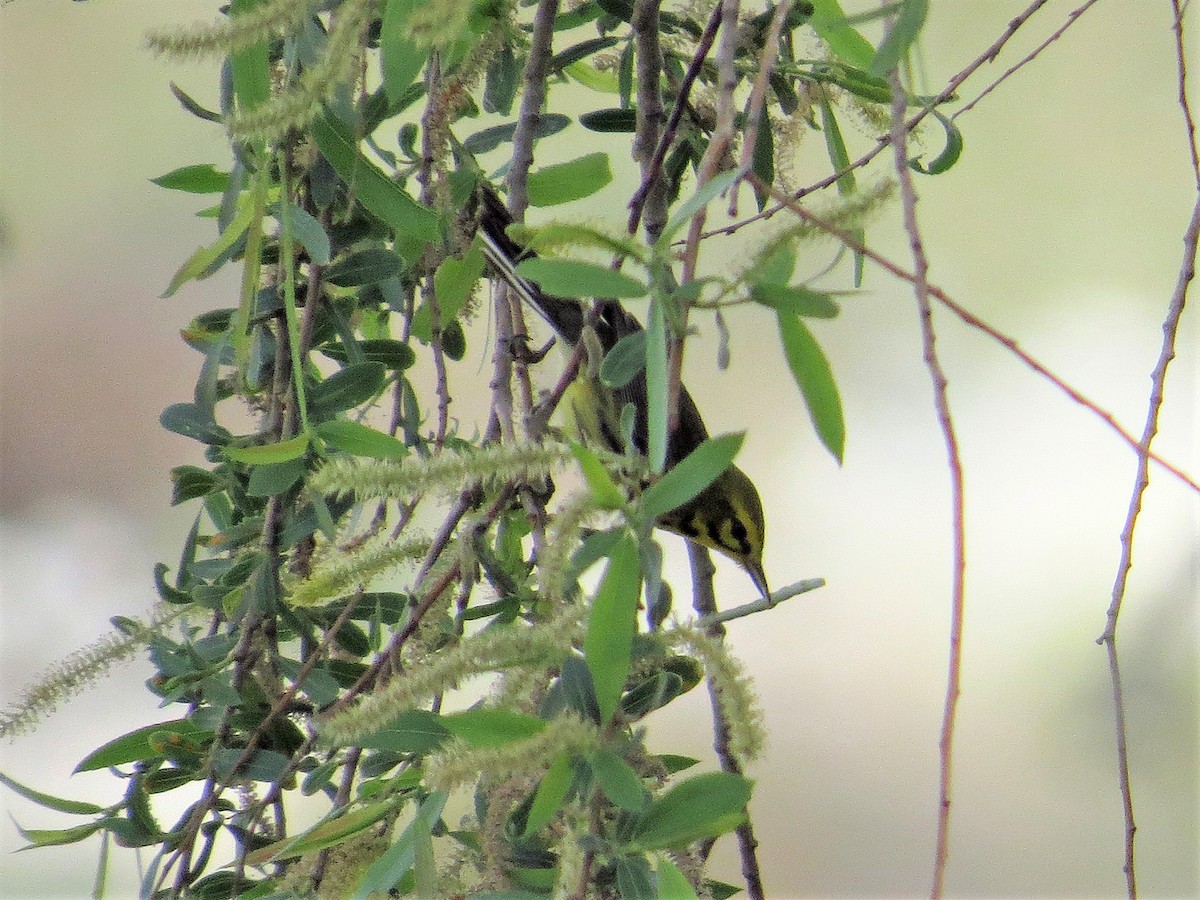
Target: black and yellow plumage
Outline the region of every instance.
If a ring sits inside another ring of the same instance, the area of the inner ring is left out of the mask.
[[[643,330],[641,323],[613,299],[598,299],[591,314],[579,301],[550,295],[516,273],[515,266],[533,253],[515,242],[506,231],[513,221],[502,201],[488,185],[479,186],[477,193],[479,227],[485,253],[496,273],[545,319],[563,343],[572,349],[583,339],[585,328],[591,328],[605,354],[624,336]],[[770,594],[762,563],[765,523],[760,496],[749,476],[733,465],[691,501],[658,519],[658,525],[730,557],[744,568],[764,596]],[[648,418],[644,370],[622,388],[609,388],[582,372],[564,398],[565,412],[578,439],[623,453],[620,420],[621,409],[631,403],[635,410],[632,439],[635,449],[645,454],[648,442]],[[709,436],[692,395],[684,387],[680,390],[678,426],[668,437],[666,465],[668,469],[688,455]]]

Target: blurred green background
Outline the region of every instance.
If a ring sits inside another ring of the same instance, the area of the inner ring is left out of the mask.
[[[173,560],[195,510],[168,508],[170,467],[200,460],[197,445],[159,429],[160,409],[189,397],[200,358],[180,343],[177,330],[199,311],[232,302],[232,271],[159,299],[177,264],[213,237],[211,221],[194,217],[203,200],[158,189],[147,180],[185,164],[228,160],[220,131],[182,112],[167,90],[168,80],[215,106],[214,66],[157,61],[142,45],[147,27],[214,18],[215,4],[17,0],[0,7],[0,597],[0,701],[6,702],[51,662],[98,637],[113,614],[141,615],[152,603],[151,565]],[[730,639],[760,688],[772,741],[757,767],[756,822],[770,896],[918,896],[929,893],[951,572],[948,477],[910,291],[869,267],[863,292],[845,298],[841,317],[815,326],[842,389],[849,435],[841,469],[819,447],[777,352],[771,317],[755,310],[733,313],[733,365],[716,374],[711,323],[689,354],[689,381],[713,432],[749,428],[741,464],[760,484],[770,528],[765,564],[774,584],[823,575],[826,589],[731,627]],[[1103,425],[989,340],[938,310],[935,317],[966,469],[968,604],[948,892],[952,896],[1093,897],[1122,895],[1121,821],[1102,630],[1136,461]],[[967,152],[949,174],[917,181],[932,279],[1140,433],[1164,309],[1179,272],[1182,233],[1194,199],[1176,90],[1169,4],[1097,4],[1053,47],[961,119]],[[1143,513],[1121,631],[1143,896],[1180,897],[1198,894],[1197,631],[1200,517],[1195,495],[1156,469]],[[150,670],[139,660],[64,707],[34,734],[0,747],[2,771],[43,791],[105,801],[121,787],[103,772],[68,778],[75,763],[102,740],[165,716],[140,685]],[[0,897],[80,897],[90,892],[97,844],[11,854],[22,842],[13,824],[45,829],[74,823],[2,793]],[[938,88],[998,35],[1025,3],[964,0],[934,4],[923,49],[927,87]],[[1159,451],[1197,475],[1199,367],[1196,311],[1188,315],[1170,376]],[[658,715],[659,742],[673,751],[708,755],[706,699],[698,692]],[[1075,3],[1050,3],[965,90],[967,100],[1056,29]],[[481,321],[452,377],[461,425],[472,430],[487,338]],[[907,266],[907,243],[892,208],[868,230],[873,246]],[[548,159],[595,149],[597,138],[574,127],[543,147]],[[795,166],[802,184],[824,175],[820,134],[810,134]],[[732,564],[722,564],[718,586],[726,606],[750,599],[751,587]],[[134,896],[137,875],[131,851],[118,852],[111,896]],[[686,584],[683,546],[667,536],[671,577]],[[605,216],[589,201],[583,214],[615,226],[624,219],[617,200]],[[814,244],[807,271],[819,271],[833,247]],[[718,875],[736,878],[733,850],[723,847]],[[846,133],[859,151],[871,144],[865,125]]]

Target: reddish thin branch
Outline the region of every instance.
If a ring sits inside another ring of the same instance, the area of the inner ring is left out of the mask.
[[[1149,483],[1150,446],[1157,432],[1168,366],[1174,357],[1179,325],[1186,306],[1188,289],[1195,276],[1197,249],[1200,242],[1200,160],[1197,155],[1194,126],[1186,84],[1186,59],[1184,49],[1182,4],[1177,0],[1172,0],[1177,63],[1179,99],[1185,126],[1197,196],[1184,238],[1184,253],[1177,280],[1162,327],[1163,337],[1159,357],[1152,374],[1146,419],[1139,448],[1134,484],[1120,540],[1121,549],[1104,631],[1097,642],[1105,645],[1112,687],[1119,785],[1124,815],[1124,865],[1128,897],[1132,900],[1138,896],[1134,853],[1136,829],[1131,790],[1126,715],[1116,640],[1116,629],[1132,565],[1133,541],[1144,495]]]
[[[900,189],[905,231],[909,239],[914,268],[913,288],[919,312],[924,361],[931,377],[936,414],[943,435],[951,481],[951,505],[953,529],[953,570],[946,688],[939,744],[939,793],[932,898],[942,897],[949,850],[949,836],[954,738],[961,683],[962,649],[965,601],[965,535],[964,480],[960,453],[947,393],[948,381],[937,354],[928,276],[928,262],[916,215],[917,196],[913,184],[906,143],[908,133],[904,126],[905,96],[897,71],[893,70],[889,78],[892,94],[892,125],[890,137]]]

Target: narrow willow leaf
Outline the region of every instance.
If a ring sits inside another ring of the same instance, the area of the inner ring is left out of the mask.
[[[28,787],[1,773],[0,782],[17,794],[45,808],[66,813],[82,815],[96,814],[103,812],[104,807],[89,802],[66,799],[47,794]]]
[[[323,276],[325,281],[338,286],[360,286],[377,284],[400,273],[403,268],[403,262],[396,253],[381,245],[366,247],[348,255],[327,269]]]
[[[441,716],[438,721],[451,733],[473,747],[493,747],[532,737],[544,730],[547,722],[536,717],[496,708],[479,708],[459,713]]]
[[[590,489],[593,501],[602,509],[617,510],[624,505],[625,497],[595,453],[580,444],[571,444],[571,451],[578,461],[585,479]]]
[[[192,749],[198,751],[206,750],[208,745],[214,738],[213,732],[202,729],[186,719],[179,719],[137,729],[110,741],[95,750],[76,765],[74,773],[97,770],[144,760],[163,759],[167,749]]]
[[[359,151],[352,131],[327,113],[313,121],[312,133],[320,151],[366,209],[400,235],[416,240],[433,241],[439,237],[438,218],[434,212],[418,203],[402,187],[387,176]]]
[[[469,297],[474,286],[484,273],[486,261],[482,251],[474,245],[463,257],[449,257],[439,265],[434,277],[434,290],[438,301],[443,323],[455,318]]]
[[[797,316],[779,311],[777,315],[780,337],[788,364],[805,400],[815,428],[822,442],[840,464],[844,453],[845,429],[840,396],[829,364],[812,334]]]
[[[359,405],[372,399],[382,390],[385,377],[384,365],[376,362],[366,362],[345,367],[311,388],[309,398],[314,410],[331,415]]]
[[[528,837],[535,834],[551,821],[564,803],[573,779],[573,772],[569,756],[563,753],[556,758],[542,778],[527,814],[523,836]]]
[[[728,171],[716,176],[699,189],[675,210],[657,243],[663,249],[667,248],[679,230],[685,227],[694,215],[727,190],[739,179],[738,171]]]
[[[657,896],[660,900],[698,900],[698,896],[690,883],[679,868],[669,858],[663,857],[659,862],[656,872]]]
[[[618,895],[624,900],[656,900],[657,894],[655,890],[649,863],[643,854],[620,856],[616,862],[616,880]]]
[[[904,0],[901,8],[884,38],[874,55],[869,68],[871,74],[881,77],[885,76],[898,66],[907,55],[911,46],[918,37],[928,12],[928,0]]]
[[[416,361],[415,351],[407,344],[398,340],[387,338],[377,338],[354,342],[361,355],[361,361],[378,362],[390,370],[400,371],[410,368]],[[350,354],[345,344],[324,344],[316,349],[324,355],[344,364],[350,362]]]
[[[240,777],[260,782],[271,783],[277,781],[288,768],[289,758],[284,754],[267,750],[258,750],[252,751],[247,761],[238,765],[244,754],[244,750],[236,748],[214,750],[212,760],[214,773],[223,779],[235,773]]]
[[[273,862],[313,853],[339,844],[360,833],[396,809],[397,800],[389,800],[368,805],[335,818],[324,821],[295,836],[261,848],[247,855],[246,861],[249,865],[260,866]]]
[[[601,382],[608,388],[617,389],[625,386],[646,368],[646,333],[640,330],[624,336],[608,351],[601,365],[599,374]]]
[[[612,751],[603,748],[596,751],[588,761],[599,785],[608,799],[620,808],[632,812],[639,812],[646,806],[649,796],[638,775],[622,758]]]
[[[607,153],[597,152],[567,162],[542,168],[528,175],[528,191],[530,204],[537,207],[551,206],[587,197],[599,191],[613,179]]]
[[[30,843],[26,849],[38,847],[57,846],[72,844],[83,840],[110,824],[114,820],[108,819],[102,819],[91,823],[67,829],[52,830],[40,829],[26,829],[18,825],[16,826],[20,835]]]
[[[642,508],[647,519],[655,519],[691,500],[718,478],[730,465],[740,449],[744,439],[744,433],[734,433],[706,440],[686,457],[674,466],[644,492],[642,500]]]
[[[677,784],[650,804],[636,826],[630,846],[637,849],[660,849],[683,846],[696,840],[717,836],[732,830],[745,819],[745,808],[751,797],[752,782],[742,776],[724,772],[713,772],[692,777]]]
[[[423,67],[429,51],[427,47],[420,46],[411,40],[408,22],[411,13],[423,4],[418,0],[388,0],[381,21],[380,44],[383,82],[388,100],[393,104],[399,103]]]
[[[765,186],[773,185],[775,172],[774,163],[774,138],[768,109],[764,108],[762,111],[752,157],[752,170]],[[755,191],[758,210],[762,211],[770,194],[765,189],[759,190],[756,186]]]
[[[665,466],[669,420],[668,395],[668,368],[667,335],[662,304],[656,300],[651,302],[646,331],[646,377],[648,434],[647,453],[652,472],[661,473]]]
[[[309,213],[294,204],[289,203],[288,210],[293,237],[304,247],[310,259],[318,265],[327,265],[331,258],[331,249],[329,237],[321,223]]]
[[[202,194],[209,193],[220,193],[224,191],[229,182],[229,174],[216,169],[214,165],[209,163],[181,167],[156,178],[149,179],[155,184],[166,189]]]
[[[344,419],[333,419],[316,425],[317,434],[328,444],[335,449],[358,456],[380,459],[398,459],[408,454],[409,449],[403,442],[392,436],[356,422]]]
[[[648,292],[645,284],[629,276],[595,264],[563,259],[535,258],[525,260],[517,266],[517,273],[535,282],[545,291],[560,297],[584,298],[597,297],[628,299],[643,297]]]
[[[637,627],[637,608],[640,591],[640,576],[636,543],[629,534],[624,533],[612,551],[607,569],[593,601],[583,648],[586,663],[591,675],[603,723],[609,721],[617,707],[629,670],[633,637]]]
[[[239,105],[244,112],[262,104],[270,97],[271,75],[268,42],[262,41],[251,46],[235,52],[231,56],[231,61],[234,91]],[[263,0],[233,0],[230,7],[232,19],[235,23],[240,14],[249,12],[260,4]]]
[[[355,744],[368,749],[387,750],[404,753],[423,754],[439,748],[451,735],[442,722],[442,718],[432,712],[414,709],[403,712],[377,731],[355,738]]]
[[[375,893],[387,895],[414,865],[417,853],[416,843],[420,836],[430,833],[435,823],[439,821],[447,799],[447,793],[439,791],[429,795],[418,809],[414,819],[384,853],[369,866],[356,887],[352,900],[366,900]]]
[[[631,108],[612,108],[593,111],[582,114],[579,118],[580,124],[585,128],[594,132],[607,133],[633,133],[636,129],[636,110]]]
[[[610,71],[598,69],[594,64],[584,61],[580,61],[567,66],[561,72],[590,90],[599,93],[618,95],[620,90],[619,77]]]
[[[232,436],[228,430],[213,421],[211,412],[194,403],[177,403],[167,407],[160,415],[160,423],[164,429],[211,445],[220,445],[229,442]]]
[[[802,286],[797,286],[763,283],[751,285],[750,298],[755,302],[781,312],[788,312],[795,315],[819,318],[833,318],[838,315],[839,309],[836,303],[828,294],[811,290]]]
[[[307,451],[309,444],[309,437],[303,434],[293,438],[271,444],[241,447],[229,446],[224,448],[225,455],[235,461],[253,465],[262,465],[287,462],[303,456]]]
[[[930,111],[942,125],[946,134],[946,144],[942,151],[927,167],[922,164],[919,157],[910,160],[909,166],[922,174],[933,175],[940,174],[951,168],[958,160],[964,148],[964,138],[959,128],[947,117],[935,109]]]
[[[855,66],[865,69],[870,66],[875,55],[875,48],[857,30],[847,23],[847,18],[838,0],[812,0],[813,14],[810,24],[816,32],[829,46],[836,55]]]
[[[192,280],[199,280],[209,276],[215,271],[214,265],[240,240],[246,235],[251,226],[258,227],[255,217],[256,209],[252,197],[244,194],[239,199],[235,216],[223,230],[217,240],[211,245],[197,249],[177,271],[161,296],[167,298],[175,294],[182,285]]]
[[[590,38],[575,44],[557,53],[550,59],[548,71],[552,74],[556,73],[570,65],[617,44],[618,38],[611,36]]]
[[[483,98],[483,108],[486,113],[498,113],[505,116],[510,114],[512,105],[519,82],[522,65],[514,53],[511,43],[505,43],[492,58],[488,65]]]
[[[307,468],[305,459],[298,457],[284,462],[254,466],[246,490],[250,497],[268,497],[283,493],[293,487],[303,476]]]
[[[467,137],[463,142],[464,148],[475,154],[482,154],[512,140],[516,127],[515,122],[483,129]],[[534,136],[540,138],[555,134],[568,126],[572,120],[562,114],[550,113],[540,117]]]

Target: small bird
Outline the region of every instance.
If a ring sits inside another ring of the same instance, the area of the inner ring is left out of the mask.
[[[497,275],[541,315],[568,349],[576,347],[588,326],[593,330],[605,354],[623,337],[643,330],[641,323],[613,299],[597,299],[592,317],[579,301],[550,295],[514,271],[517,264],[535,254],[515,242],[506,232],[513,219],[494,189],[481,181],[476,193],[477,213],[486,256]],[[741,565],[765,597],[770,594],[762,563],[765,523],[761,500],[752,480],[736,466],[732,466],[689,502],[658,518],[657,525],[724,554]],[[578,440],[620,453],[625,451],[619,414],[627,403],[635,407],[632,443],[641,454],[647,453],[648,425],[646,383],[644,370],[623,387],[609,388],[582,370],[564,399],[570,404],[567,413]],[[680,387],[678,425],[669,436],[665,464],[668,469],[688,455],[709,436],[696,403],[685,387]]]

